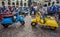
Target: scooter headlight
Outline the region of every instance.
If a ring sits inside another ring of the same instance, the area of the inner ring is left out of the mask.
[[[14,16],[14,20],[16,17],[17,16]]]

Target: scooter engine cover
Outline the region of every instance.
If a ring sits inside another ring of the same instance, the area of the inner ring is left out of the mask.
[[[13,23],[12,18],[4,18],[1,23],[2,24],[12,24]]]

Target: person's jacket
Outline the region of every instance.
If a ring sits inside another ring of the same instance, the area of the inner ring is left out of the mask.
[[[51,12],[49,13],[56,13],[57,11],[57,6],[51,6],[50,9]]]
[[[60,14],[60,6],[56,6],[59,7],[57,9],[57,13]]]

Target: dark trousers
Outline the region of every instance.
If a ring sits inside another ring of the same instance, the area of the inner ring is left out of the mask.
[[[59,20],[60,18],[60,13],[59,15]]]

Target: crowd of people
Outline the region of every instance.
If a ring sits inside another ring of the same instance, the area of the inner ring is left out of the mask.
[[[60,5],[56,5],[55,2],[52,2],[52,4],[49,2],[48,4],[44,4],[40,3],[39,5],[32,5],[30,9],[31,10],[30,13],[31,15],[34,10],[34,16],[37,12],[38,11],[39,11],[43,14],[45,14],[53,16],[57,16],[57,14],[60,20]]]
[[[4,6],[0,7],[0,13],[3,13],[7,11],[12,12],[21,12],[23,9],[23,8],[16,6],[17,7],[13,6],[9,6],[7,7],[3,5]],[[24,10],[28,11],[27,7],[25,7],[24,6]]]
[[[35,5],[32,5],[29,7],[30,15],[32,14],[37,15],[35,14],[39,11],[43,14],[51,15],[52,16],[59,15],[58,18],[59,16],[59,20],[60,18],[60,5],[56,5],[55,2],[52,2],[52,4],[49,2],[48,4],[44,4],[40,3],[39,5],[33,4]],[[12,6],[5,7],[7,6],[2,5],[4,6],[0,7],[0,13],[3,13],[7,11],[11,12],[15,12],[13,11],[17,12],[19,14],[18,12],[21,12],[22,10],[22,8],[19,8],[17,5],[16,7],[14,6],[10,7]],[[27,8],[23,9],[27,11],[29,10]],[[28,10],[26,10],[26,9],[27,9]]]

